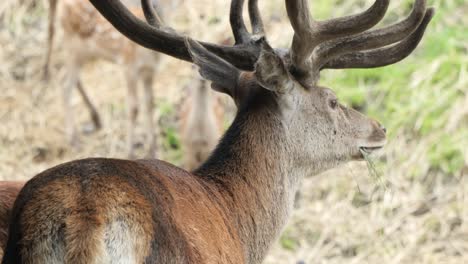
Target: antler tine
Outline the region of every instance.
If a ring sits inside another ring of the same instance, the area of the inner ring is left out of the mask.
[[[292,62],[292,72],[301,77],[307,76],[312,67],[310,57],[313,51],[320,43],[343,36],[356,34],[364,31],[376,25],[384,16],[388,8],[389,0],[377,0],[370,8],[363,12],[355,15],[323,21],[315,21],[310,15],[310,9],[308,4],[308,0],[286,0],[286,7],[288,16],[295,33],[294,35],[290,53]]]
[[[378,48],[395,43],[402,40],[417,29],[423,19],[426,12],[426,0],[416,0],[411,13],[407,18],[400,22],[384,28],[370,31],[325,42],[319,45],[314,51],[312,60],[315,68],[320,69],[328,61],[340,55],[355,51],[368,50]]]
[[[248,32],[248,31],[244,22],[243,13],[244,0],[232,0],[231,4],[230,15],[230,22],[233,33],[235,40],[236,45],[248,43],[252,38],[252,34]],[[254,35],[260,34],[263,35],[264,33],[264,28],[260,13],[258,7],[258,0],[249,0],[248,5],[249,16],[251,21],[252,27],[252,31]]]
[[[258,0],[249,0],[248,5],[249,16],[251,21],[252,27],[252,33],[255,35],[263,35],[265,34],[263,22],[260,13],[258,6]]]
[[[232,0],[231,2],[230,15],[230,22],[232,31],[234,36],[235,42],[237,44],[247,43],[250,38],[250,35],[245,25],[243,17],[243,12],[244,0]]]
[[[191,62],[192,59],[185,44],[185,38],[176,32],[164,30],[149,25],[139,19],[134,15],[118,0],[89,0],[94,6],[114,27],[124,35],[133,41],[145,47],[165,54],[179,59]],[[259,55],[260,51],[259,47],[247,44],[233,47],[213,44],[212,43],[200,42],[204,47],[240,69],[245,70],[253,70],[256,61]]]
[[[318,28],[324,41],[348,35],[356,34],[364,31],[371,28],[381,21],[388,9],[389,4],[391,0],[376,0],[374,4],[364,12],[357,14],[318,22]]]
[[[390,65],[402,60],[412,53],[421,41],[426,29],[434,14],[434,8],[428,8],[423,19],[418,28],[405,39],[394,45],[368,51],[353,52],[333,59],[323,66],[323,69],[334,69],[357,68],[372,68]]]
[[[151,2],[151,0],[141,0],[141,3],[145,18],[148,23],[149,24],[154,27],[159,28],[163,25],[162,21],[157,12],[155,11]]]

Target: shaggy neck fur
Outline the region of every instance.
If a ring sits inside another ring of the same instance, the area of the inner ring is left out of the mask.
[[[287,138],[285,138],[285,128],[277,113],[274,100],[263,92],[254,98],[246,105],[251,106],[240,110],[234,122],[209,160],[194,173],[205,180],[212,182],[225,198],[225,202],[228,206],[227,211],[241,239],[245,253],[246,263],[260,263],[264,258],[270,246],[276,239],[286,222],[290,212],[300,176],[293,173],[291,153],[287,148]]]

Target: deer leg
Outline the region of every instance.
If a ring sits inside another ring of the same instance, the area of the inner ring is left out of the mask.
[[[138,98],[138,85],[136,77],[136,73],[132,72],[133,73],[127,73],[126,79],[127,83],[127,109],[128,113],[127,136],[127,146],[128,154],[129,158],[135,158],[135,131],[136,123],[138,115],[138,106],[137,102]]]
[[[74,126],[74,116],[71,102],[73,89],[77,86],[78,80],[78,72],[79,66],[74,62],[70,62],[67,67],[67,76],[65,84],[62,92],[65,117],[65,129],[66,137],[69,143],[73,147],[79,147],[79,139],[78,141],[76,130]]]
[[[89,111],[92,123],[93,123],[93,129],[90,129],[90,131],[96,131],[102,128],[100,117],[94,105],[87,94],[83,86],[82,82],[80,78],[78,78],[77,81],[77,87],[80,94],[85,104]]]
[[[50,65],[51,55],[53,47],[53,40],[55,32],[55,22],[57,6],[57,0],[49,0],[49,8],[48,29],[47,41],[46,54],[45,61],[43,67],[43,79],[44,81],[48,81],[50,77]]]
[[[147,154],[149,158],[155,158],[157,154],[157,144],[155,135],[155,128],[153,118],[154,101],[153,92],[153,77],[154,71],[146,71],[143,75],[144,93],[144,111],[146,115],[146,139],[149,145],[148,154]]]

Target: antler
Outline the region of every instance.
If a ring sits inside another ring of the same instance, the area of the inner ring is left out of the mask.
[[[414,31],[404,39],[398,43],[390,46],[367,51],[358,51],[345,54],[328,61],[322,68],[327,69],[361,68],[370,68],[386,66],[402,60],[412,53],[422,39],[426,29],[434,14],[434,8],[428,8],[420,24],[415,31]]]
[[[263,22],[262,20],[258,6],[258,1],[256,0],[249,0],[248,4],[248,8],[250,19],[251,21],[253,34],[258,35],[265,35]]]
[[[288,16],[295,33],[293,39],[291,50],[291,57],[293,68],[293,72],[300,76],[307,76],[312,68],[311,56],[314,49],[321,43],[333,39],[362,32],[376,25],[384,16],[389,4],[389,0],[377,0],[371,8],[359,14],[351,16],[323,21],[317,21],[310,17],[310,9],[308,4],[308,0],[286,0],[286,5]]]
[[[163,29],[162,24],[149,0],[142,0],[142,5],[145,16],[149,24],[142,21],[134,15],[118,0],[90,0],[97,10],[119,31],[133,41],[145,47],[185,61],[192,61],[184,41],[185,37],[172,30],[167,27]],[[205,48],[229,62],[240,69],[247,70],[253,70],[256,61],[260,53],[260,47],[253,41],[251,41],[242,19],[243,0],[233,0],[231,7],[231,26],[234,33],[243,36],[236,38],[236,46],[230,46],[219,45],[205,42],[200,42]],[[249,0],[249,8],[253,10],[250,14],[254,31],[263,28],[262,23],[255,0]]]
[[[311,17],[308,0],[286,0],[286,6],[289,19],[294,31],[294,35],[291,47],[289,51],[289,57],[285,58],[291,72],[297,80],[304,84],[313,85],[318,81],[319,74],[322,69],[359,68],[380,67],[400,61],[409,55],[419,43],[435,11],[430,8],[426,9],[426,0],[416,0],[411,13],[406,19],[391,26],[376,30],[368,30],[373,27],[384,17],[389,5],[389,0],[378,0],[366,11],[350,16],[322,21],[316,21]],[[107,20],[108,20],[122,33],[132,40],[145,47],[187,61],[193,61],[184,42],[185,37],[173,30],[163,25],[149,0],[142,0],[142,5],[147,24],[136,17],[118,0],[89,0]],[[199,43],[213,53],[242,70],[253,70],[260,53],[261,48],[257,40],[264,35],[264,28],[258,7],[258,0],[248,0],[248,9],[253,33],[248,32],[242,15],[243,11],[244,0],[232,0],[230,12],[230,22],[235,41],[234,47],[203,42]]]
[[[156,28],[161,28],[161,27],[163,24],[161,19],[156,11],[154,9],[151,0],[141,0],[141,3],[145,18],[149,25],[150,25]]]
[[[249,8],[249,15],[251,22],[253,34],[250,34],[246,28],[242,14],[243,10],[244,0],[233,0],[231,3],[230,22],[233,33],[235,39],[236,45],[247,44],[258,39],[253,36],[256,35],[264,35],[264,28],[263,23],[258,7],[258,0],[249,0],[248,6]]]
[[[303,82],[310,83],[317,82],[320,70],[327,68],[355,68],[384,66],[399,61],[411,53],[419,42],[425,29],[433,14],[433,9],[426,9],[426,0],[416,0],[411,14],[404,20],[396,24],[382,29],[366,31],[378,23],[384,16],[388,8],[389,0],[376,0],[373,6],[364,12],[356,15],[324,21],[316,21],[311,18],[307,0],[286,0],[287,11],[293,28],[295,32],[290,53],[292,63],[291,72]],[[399,43],[393,47],[381,48],[395,43]]]

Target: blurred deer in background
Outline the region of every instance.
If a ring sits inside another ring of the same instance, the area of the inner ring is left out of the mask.
[[[44,78],[49,79],[49,70],[55,32],[55,20],[57,13],[57,5],[60,4],[61,10],[60,24],[64,31],[63,46],[67,53],[66,69],[67,75],[66,82],[63,88],[63,101],[65,109],[65,128],[67,139],[72,146],[78,146],[79,144],[71,102],[73,89],[76,87],[90,113],[94,129],[101,129],[101,120],[95,107],[85,90],[80,75],[81,67],[88,62],[97,59],[103,59],[114,63],[121,64],[124,68],[127,90],[128,125],[127,138],[128,157],[135,157],[135,130],[138,113],[138,86],[140,79],[143,84],[143,100],[142,104],[145,115],[146,135],[148,147],[148,156],[155,156],[157,144],[155,134],[155,127],[153,119],[153,79],[160,61],[160,54],[146,49],[134,43],[121,34],[107,21],[97,11],[87,0],[49,0],[50,7],[47,46],[44,68]],[[161,23],[161,16],[163,12],[167,12],[175,7],[178,1],[164,0],[158,0],[156,6],[159,15],[155,18],[156,23]],[[137,1],[133,0],[125,1],[138,17],[142,17],[143,15]]]
[[[214,92],[210,87],[210,82],[197,76],[195,84],[191,83],[188,86],[187,96],[184,98],[180,113],[180,119],[179,132],[181,139],[181,143],[183,154],[183,168],[189,171],[193,171],[206,161],[218,143],[224,130],[224,119],[225,107],[219,94]],[[230,37],[221,39],[220,44],[225,45],[232,43],[232,39]]]
[[[351,160],[361,160],[363,156],[383,147],[386,141],[386,131],[378,122],[340,103],[332,90],[318,85],[320,71],[324,69],[365,68],[386,66],[397,62],[408,56],[417,47],[433,14],[433,9],[426,9],[425,0],[416,0],[411,15],[401,22],[381,29],[371,29],[384,17],[390,0],[376,0],[373,6],[360,14],[324,21],[312,20],[307,0],[286,0],[287,13],[295,33],[290,50],[273,49],[265,39],[262,21],[256,0],[248,1],[253,34],[249,33],[242,18],[243,0],[231,1],[230,23],[237,43],[233,46],[220,45],[192,40],[172,31],[165,30],[153,21],[154,11],[149,4],[143,5],[148,24],[137,18],[118,0],[90,0],[93,4],[120,32],[141,45],[197,65],[202,76],[211,81],[215,90],[230,95],[238,108],[236,118],[209,159],[192,174],[160,160],[122,160],[98,158],[72,161],[47,170],[31,179],[21,191],[15,203],[3,263],[261,263],[271,245],[279,235],[289,217],[297,190],[303,177],[316,174]]]
[[[180,116],[180,132],[184,161],[183,165],[185,169],[191,171],[199,167],[209,156],[216,146],[223,132],[224,116],[224,108],[220,97],[212,91],[208,81],[202,79],[197,81],[196,85],[190,84],[189,87],[190,90],[183,104]]]

